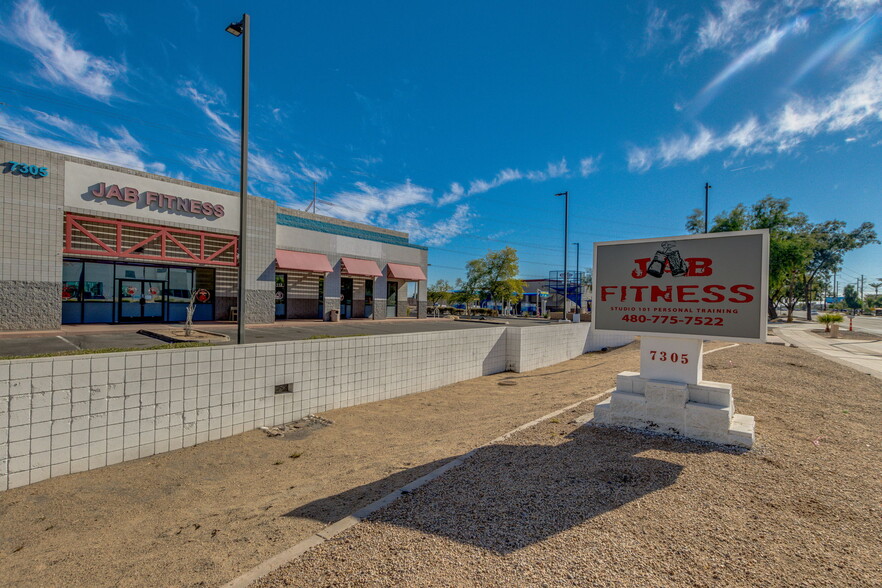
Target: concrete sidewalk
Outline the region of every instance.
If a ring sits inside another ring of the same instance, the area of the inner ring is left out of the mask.
[[[820,337],[810,330],[817,328],[816,324],[807,323],[775,327],[773,331],[778,337],[795,346],[840,364],[871,375],[882,380],[882,337],[876,341],[869,341],[838,339]]]

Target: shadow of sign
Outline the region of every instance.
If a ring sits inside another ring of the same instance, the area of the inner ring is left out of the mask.
[[[564,443],[543,445],[494,445],[478,449],[468,461],[375,514],[373,520],[448,538],[458,542],[506,554],[536,543],[675,483],[684,466],[664,460],[637,456],[641,452],[652,449],[678,453],[702,453],[717,450],[710,446],[662,438],[651,438],[614,429],[581,427],[568,436]],[[383,495],[374,486],[397,488],[450,460],[440,460],[303,506],[288,512],[286,516],[311,518],[328,522],[342,518]]]

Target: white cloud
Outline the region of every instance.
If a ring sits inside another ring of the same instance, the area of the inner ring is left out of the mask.
[[[141,142],[134,138],[124,126],[109,127],[110,132],[100,131],[58,115],[32,109],[26,109],[26,116],[15,116],[4,110],[0,110],[0,126],[3,130],[3,139],[35,147],[154,173],[164,173],[165,167],[163,163],[146,161],[144,157],[146,151]]]
[[[129,29],[125,17],[119,14],[109,13],[99,13],[99,15],[103,20],[110,32],[116,36],[123,36],[129,34]]]
[[[438,204],[441,206],[459,201],[465,196],[465,191],[461,184],[454,182],[450,186],[449,190],[440,198]]]
[[[698,30],[698,39],[694,50],[699,53],[709,49],[717,48],[728,44],[739,37],[746,23],[746,17],[758,7],[749,0],[720,0],[718,6],[719,12],[716,14],[708,13]]]
[[[304,181],[313,182],[320,184],[324,183],[331,175],[330,171],[324,168],[311,164],[300,154],[295,152],[295,155],[298,160],[298,171],[293,172],[295,176]]]
[[[120,94],[114,84],[125,77],[127,70],[125,65],[110,59],[98,57],[75,47],[73,39],[43,8],[37,0],[21,0],[16,5],[11,16],[0,29],[0,38],[32,54],[38,62],[38,73],[45,79],[60,86],[64,86],[101,101],[105,101]]]
[[[882,121],[882,55],[877,55],[862,73],[840,92],[816,99],[809,99],[797,96],[788,101],[778,112],[762,124],[754,115],[737,124],[724,134],[717,134],[701,125],[695,133],[662,139],[654,148],[631,147],[628,152],[629,171],[645,172],[655,165],[664,167],[683,161],[694,161],[712,153],[731,150],[738,154],[785,152],[792,150],[805,141],[820,134],[856,130],[872,122]]]
[[[586,157],[580,160],[580,175],[583,177],[588,177],[599,170],[599,165],[602,155],[599,155],[595,157]]]
[[[658,46],[675,44],[680,41],[685,31],[689,18],[686,14],[675,19],[670,17],[668,10],[662,9],[656,6],[650,5],[648,9],[647,23],[644,31],[642,51],[646,52]]]
[[[403,183],[386,188],[378,188],[363,182],[356,182],[355,189],[335,193],[330,199],[330,203],[333,207],[333,216],[358,222],[371,223],[388,220],[382,216],[397,212],[406,207],[432,203],[432,190],[412,183],[409,179]]]
[[[438,200],[438,205],[442,206],[456,202],[464,198],[484,193],[508,183],[525,179],[538,182],[561,177],[567,177],[570,173],[566,159],[562,158],[559,162],[549,162],[544,170],[530,170],[526,172],[511,168],[506,168],[499,171],[491,180],[477,179],[471,181],[467,191],[457,182],[452,183],[449,190]]]
[[[239,142],[239,132],[233,129],[223,118],[223,109],[226,105],[226,94],[219,88],[207,88],[203,91],[196,87],[196,81],[186,80],[181,82],[178,88],[178,94],[191,100],[209,119],[221,139],[231,142]],[[206,86],[203,82],[201,85]]]
[[[411,241],[429,246],[441,246],[447,244],[454,238],[471,228],[471,219],[475,216],[471,211],[468,204],[460,204],[455,209],[454,213],[448,218],[426,225],[421,221],[422,213],[417,211],[410,211],[399,216],[396,222],[392,228],[408,233]]]

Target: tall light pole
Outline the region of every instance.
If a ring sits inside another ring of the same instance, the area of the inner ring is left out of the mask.
[[[241,131],[240,140],[241,144],[240,165],[240,210],[238,290],[237,331],[237,344],[245,344],[245,310],[246,288],[246,249],[247,215],[247,175],[248,153],[248,123],[249,101],[249,68],[250,20],[249,15],[244,13],[240,22],[230,24],[225,30],[236,37],[242,36],[242,86]]]
[[[709,190],[713,187],[708,183],[706,181],[705,188],[705,203],[704,226],[704,233],[708,233],[708,212]]]
[[[567,273],[568,265],[567,266],[568,258],[567,254],[568,252],[568,191],[555,194],[555,196],[564,196],[565,200],[565,228],[564,240],[565,244],[564,249],[564,268],[563,273],[564,285],[563,320],[566,320],[566,316],[568,297],[568,277]]]
[[[573,243],[576,247],[576,268],[575,273],[577,281],[577,288],[579,299],[578,305],[580,309],[582,305],[582,284],[580,270],[580,243],[576,242],[577,243]]]

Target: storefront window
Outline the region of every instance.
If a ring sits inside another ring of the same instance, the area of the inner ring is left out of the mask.
[[[123,279],[136,279],[143,280],[145,277],[144,270],[146,269],[142,266],[120,264],[116,266],[116,278]]]
[[[114,268],[113,264],[86,262],[84,274],[84,290],[83,323],[108,323],[113,322],[114,282]]]
[[[167,300],[169,301],[168,316],[168,321],[182,321],[186,320],[186,310],[193,287],[193,274],[192,270],[181,268],[168,268]]]
[[[150,266],[144,268],[144,273],[145,279],[151,280],[162,281],[169,281],[169,268],[161,267],[148,267]]]
[[[79,323],[82,319],[82,279],[83,263],[74,261],[63,261],[61,297],[62,295],[62,323]]]
[[[370,279],[365,279],[365,305],[373,305],[373,286],[374,282]]]

